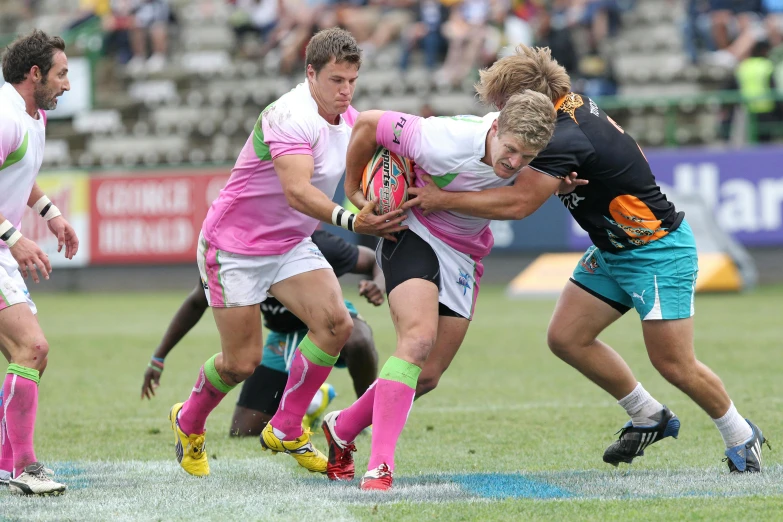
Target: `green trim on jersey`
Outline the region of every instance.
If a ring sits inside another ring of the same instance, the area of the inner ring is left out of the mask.
[[[0,171],[15,164],[22,160],[26,153],[28,145],[29,132],[26,132],[23,141],[18,149],[9,154],[4,162],[0,167]]]
[[[443,118],[448,118],[457,121],[463,121],[471,123],[483,123],[483,118],[477,116],[471,115],[457,115],[455,116],[440,116]]]
[[[220,250],[216,248],[215,253],[215,259],[218,266],[218,281],[220,288],[223,300],[223,304],[227,304],[227,299],[224,285],[222,279],[222,264],[219,259]]]
[[[253,134],[253,144],[254,150],[259,160],[264,161],[272,160],[271,154],[268,145],[265,143],[262,122],[263,115],[271,108],[275,105],[275,101],[266,107],[259,116],[254,127]]]
[[[432,176],[433,182],[441,189],[445,187],[451,183],[460,173],[448,173],[441,176]]]

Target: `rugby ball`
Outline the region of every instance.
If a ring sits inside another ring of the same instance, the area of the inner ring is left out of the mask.
[[[411,161],[398,155],[383,147],[379,147],[363,171],[362,186],[367,201],[378,202],[377,214],[385,214],[399,208],[407,199],[408,195],[407,191],[412,179],[413,166]]]

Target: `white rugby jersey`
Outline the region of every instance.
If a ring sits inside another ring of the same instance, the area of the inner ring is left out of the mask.
[[[25,101],[11,84],[5,83],[0,89],[0,213],[19,230],[32,188],[42,163],[45,141],[46,114],[40,109],[38,119],[32,118],[26,111]],[[0,241],[0,249],[8,248],[4,242]]]

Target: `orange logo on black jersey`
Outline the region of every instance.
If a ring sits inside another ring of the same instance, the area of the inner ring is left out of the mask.
[[[627,234],[630,243],[639,246],[643,245],[653,240],[659,239],[668,234],[667,230],[661,227],[662,222],[658,219],[644,202],[632,195],[622,195],[613,199],[609,205],[609,211],[616,225]]]
[[[566,113],[578,124],[575,114],[575,111],[584,104],[582,97],[572,92],[559,100],[556,109]]]

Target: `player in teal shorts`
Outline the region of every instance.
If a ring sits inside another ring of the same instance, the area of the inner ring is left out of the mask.
[[[261,363],[251,377],[244,381],[234,413],[229,434],[235,436],[258,436],[277,410],[286,383],[293,353],[308,329],[299,319],[274,298],[268,297],[259,307],[268,333]],[[362,274],[373,278],[360,281],[360,294],[376,307],[383,303],[385,290],[383,275],[375,261],[375,254],[371,249],[351,244],[330,233],[318,230],[311,237],[338,277],[347,273]],[[151,398],[159,384],[165,358],[176,345],[199,320],[208,307],[204,290],[200,281],[180,307],[146,369],[142,389],[142,397]],[[377,354],[371,329],[350,302],[345,301],[354,323],[352,333],[341,353],[336,366],[347,368],[351,376],[357,397],[362,395],[377,377]],[[318,420],[336,394],[334,388],[327,382],[314,396],[303,423],[307,427],[319,425]]]
[[[757,426],[739,414],[719,377],[694,356],[693,300],[699,262],[693,233],[683,215],[662,193],[643,153],[635,141],[588,97],[571,92],[570,79],[564,68],[552,59],[548,48],[530,48],[520,45],[514,55],[502,58],[481,73],[477,89],[481,100],[501,108],[511,95],[529,88],[548,95],[555,105],[557,118],[554,136],[546,148],[520,172],[513,186],[474,192],[445,192],[433,184],[409,189],[412,198],[402,208],[418,205],[423,211],[449,210],[490,219],[521,219],[531,214],[555,193],[593,242],[574,271],[558,301],[548,329],[548,343],[551,351],[618,400],[631,419],[620,429],[620,437],[604,452],[603,461],[615,465],[643,455],[646,448],[662,439],[679,435],[680,419],[647,392],[618,353],[596,337],[631,308],[639,314],[648,356],[658,372],[711,416],[723,439],[727,464],[731,472],[759,472],[762,468],[763,433]],[[419,378],[437,382],[439,354],[433,350]],[[579,181],[571,181],[575,172]]]

